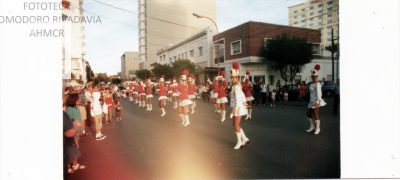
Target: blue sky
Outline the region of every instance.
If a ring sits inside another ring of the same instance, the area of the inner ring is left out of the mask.
[[[89,23],[85,24],[86,45],[86,57],[95,73],[105,72],[109,75],[116,75],[121,69],[120,57],[126,51],[138,51],[138,14],[138,0],[97,0],[135,13],[128,12],[104,5],[93,0],[85,0],[83,5],[84,15],[88,17],[100,15],[102,23]],[[305,2],[307,0],[217,0],[217,23],[220,33],[250,20],[255,21],[286,25],[288,25],[288,7],[294,5]],[[162,2],[162,0],[153,0],[158,1]]]

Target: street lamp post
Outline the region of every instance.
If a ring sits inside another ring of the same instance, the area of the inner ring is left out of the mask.
[[[219,42],[220,40],[219,35],[218,28],[216,24],[212,19],[205,16],[202,16],[195,13],[193,13],[193,17],[194,16],[198,18],[206,18],[212,21],[216,27],[217,33],[218,43],[217,41],[218,47],[218,56],[217,54],[218,58],[217,56],[218,60],[218,75],[220,72],[220,58],[219,58],[220,56],[219,51],[220,47],[218,46],[220,46],[220,42]]]

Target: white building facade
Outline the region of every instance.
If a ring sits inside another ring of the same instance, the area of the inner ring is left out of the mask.
[[[129,79],[134,78],[136,77],[135,73],[138,69],[139,71],[139,53],[137,52],[125,52],[121,57],[121,78],[124,79]]]

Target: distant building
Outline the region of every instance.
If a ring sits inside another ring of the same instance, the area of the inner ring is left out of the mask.
[[[67,20],[68,17],[74,18],[75,17],[83,18],[83,9],[82,11],[83,0],[63,0],[63,6],[69,6],[69,8],[65,8],[62,12],[63,23],[62,26],[64,32],[63,41],[63,73],[64,85],[67,86],[78,84],[84,85],[87,81],[86,64],[85,34],[85,30],[84,23],[74,23]]]
[[[139,27],[139,56],[140,60],[139,65],[139,69],[152,69],[152,67],[157,61],[157,51],[165,46],[169,44],[176,44],[191,35],[206,27],[210,27],[214,33],[216,32],[216,28],[210,20],[204,18],[200,19],[193,16],[192,13],[196,13],[210,18],[216,21],[216,0],[165,0],[161,1],[147,0],[138,0],[139,14],[138,13]]]
[[[279,79],[283,85],[285,82],[281,77],[279,71],[274,71],[263,55],[263,50],[265,47],[265,42],[268,42],[268,38],[273,38],[284,33],[285,33],[290,37],[296,37],[306,39],[308,43],[312,43],[314,51],[314,58],[303,70],[303,72],[296,75],[294,82],[287,82],[290,83],[294,83],[305,80],[310,81],[310,72],[317,63],[321,65],[320,75],[319,77],[321,80],[323,76],[327,76],[328,81],[331,74],[331,61],[321,59],[321,31],[312,29],[294,27],[250,21],[220,33],[220,43],[223,46],[220,51],[220,68],[226,72],[225,77],[230,83],[229,72],[232,68],[232,62],[237,61],[240,65],[240,70],[241,78],[243,78],[247,70],[251,72],[250,81],[255,82],[260,82],[265,81],[266,84],[270,84],[270,88],[275,88],[275,84]],[[212,66],[217,67],[218,65],[216,53],[213,53],[214,59]],[[218,38],[215,34],[213,38],[215,45],[218,41]]]
[[[288,7],[289,9],[289,24],[290,26],[306,28],[317,29],[321,29],[321,48],[324,49],[332,43],[332,28],[333,30],[333,35],[335,39],[339,34],[339,0],[308,0],[307,2],[292,6]]]
[[[125,52],[121,57],[121,78],[124,79],[134,78],[136,77],[135,73],[138,69],[139,71],[139,53],[137,52]]]
[[[212,66],[212,61],[213,43],[212,38],[216,33],[211,31],[209,27],[205,28],[174,44],[169,45],[161,49],[157,53],[157,63],[164,64],[168,64],[177,60],[184,59],[190,60],[192,62],[196,65],[204,69]],[[204,79],[204,73],[198,75],[200,80]],[[196,73],[195,71],[191,73]]]

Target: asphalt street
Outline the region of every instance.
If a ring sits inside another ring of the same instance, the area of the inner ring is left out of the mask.
[[[251,121],[242,119],[241,126],[251,142],[237,151],[232,148],[236,145],[236,137],[229,114],[231,109],[227,107],[227,118],[225,122],[220,122],[220,114],[214,112],[214,105],[197,99],[196,113],[189,115],[191,126],[185,127],[180,125],[182,121],[172,103],[168,102],[165,108],[167,114],[164,118],[160,116],[162,112],[158,107],[158,99],[156,95],[153,99],[153,108],[151,112],[145,111],[146,107],[139,107],[128,99],[121,98],[121,102],[124,109],[122,113],[122,121],[116,122],[114,117],[111,124],[103,126],[102,132],[108,137],[100,142],[94,139],[94,125],[88,127],[91,136],[81,137],[80,143],[82,156],[78,161],[88,167],[84,170],[77,170],[74,174],[70,174],[68,179],[93,179],[97,180],[106,179],[115,179],[119,180],[128,179],[258,179],[291,178],[301,179],[308,178],[340,178],[340,117],[333,115],[333,98],[329,97],[325,98],[328,104],[320,109],[321,131],[318,136],[304,131],[309,128],[309,123],[306,119],[306,107],[298,106],[296,101],[289,102],[288,107],[253,106],[253,112]]]

